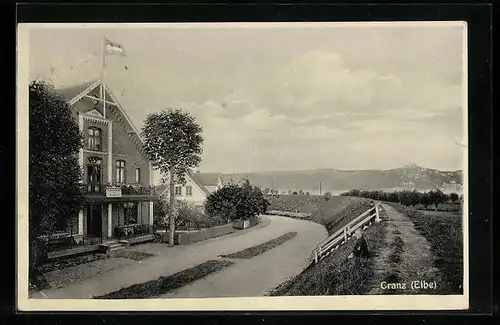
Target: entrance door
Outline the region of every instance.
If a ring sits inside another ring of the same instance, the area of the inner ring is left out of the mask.
[[[90,204],[87,208],[87,233],[90,235],[97,237],[101,237],[102,235],[102,205],[100,204]]]

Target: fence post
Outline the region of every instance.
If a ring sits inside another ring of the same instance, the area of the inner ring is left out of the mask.
[[[381,221],[380,216],[379,205],[377,205],[379,204],[375,205],[376,215],[375,222],[379,222]]]
[[[347,228],[344,228],[344,242],[347,242]]]

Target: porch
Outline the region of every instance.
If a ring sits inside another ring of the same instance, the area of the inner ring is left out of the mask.
[[[134,224],[115,227],[116,236],[109,238],[97,237],[90,235],[81,235],[64,232],[55,233],[49,236],[40,236],[47,241],[47,260],[63,259],[69,257],[74,257],[79,255],[83,255],[96,252],[106,253],[111,245],[118,243],[122,244],[126,247],[137,244],[148,242],[154,240],[155,226]]]
[[[98,251],[106,252],[110,243],[122,242],[128,245],[154,240],[153,211],[153,201],[144,201],[143,197],[134,200],[129,197],[116,198],[110,202],[103,202],[100,197],[97,201],[87,197],[87,201],[79,214],[66,229],[61,229],[54,233],[39,238],[46,242],[47,259],[61,258]]]

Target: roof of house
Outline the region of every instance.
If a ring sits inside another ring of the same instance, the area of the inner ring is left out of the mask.
[[[90,92],[98,86],[102,84],[102,80],[93,80],[95,81],[90,81],[77,85],[56,89],[57,93],[67,100],[68,103],[72,104],[81,98],[81,97]],[[136,135],[134,141],[140,149],[141,153],[145,156],[142,145],[144,145],[144,141],[140,134],[138,130],[132,122],[130,118],[126,112],[117,100],[107,85],[105,85],[105,93],[110,96],[115,105],[118,109],[125,121],[124,123],[128,124],[128,126],[132,131],[128,134],[132,135]]]
[[[193,173],[194,177],[197,178],[198,181],[205,186],[216,186],[220,177],[220,174],[214,173]]]
[[[210,186],[206,184],[199,178],[199,175],[201,174],[189,172],[187,173],[189,177],[206,195],[209,195],[210,193],[206,187],[206,186]]]
[[[56,92],[60,95],[67,101],[69,101],[74,98],[80,94],[93,84],[97,82],[97,80],[91,80],[93,81],[89,81],[76,85],[69,86],[56,89]]]
[[[202,192],[208,196],[210,193],[206,187],[200,180],[197,176],[199,174],[195,174],[189,171],[186,175]],[[168,184],[162,184],[157,186],[156,185],[156,190],[159,195],[163,195],[168,189]]]

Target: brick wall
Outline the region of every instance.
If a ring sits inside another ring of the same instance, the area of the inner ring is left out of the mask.
[[[116,173],[115,168],[117,160],[123,160],[126,162],[125,173],[125,181],[128,183],[135,183],[135,178],[136,168],[140,168],[140,184],[143,186],[149,186],[149,163],[141,154],[136,145],[129,137],[128,132],[129,129],[125,129],[116,116],[120,113],[110,114],[110,117],[113,122],[112,132],[113,138],[113,182],[116,182]],[[129,131],[132,131],[131,127]]]
[[[130,138],[128,133],[132,131],[132,127],[128,126],[125,117],[119,112],[117,107],[111,105],[107,107],[107,119],[112,121],[113,152],[112,161],[112,170],[108,171],[107,159],[108,145],[108,126],[101,123],[90,120],[84,119],[83,125],[84,147],[84,166],[88,164],[88,158],[94,156],[103,159],[102,176],[102,184],[107,183],[108,172],[112,172],[112,182],[116,182],[116,160],[125,160],[125,183],[136,183],[136,169],[140,168],[140,183],[143,187],[151,185],[149,181],[149,163],[142,155],[136,145]],[[87,147],[88,139],[88,127],[98,127],[101,131],[101,148],[100,152],[89,152]],[[95,108],[90,100],[86,99],[82,99],[73,105],[74,111],[87,112]],[[84,169],[84,179],[87,180],[87,171],[85,166]]]

